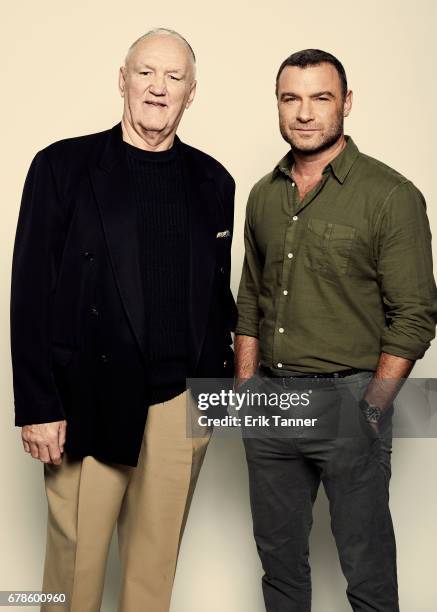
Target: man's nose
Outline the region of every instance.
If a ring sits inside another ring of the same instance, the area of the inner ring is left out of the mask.
[[[155,75],[153,80],[149,88],[151,93],[157,96],[160,96],[165,95],[166,91],[166,85],[164,76],[156,75]]]
[[[311,102],[308,100],[303,100],[299,105],[297,111],[297,119],[302,122],[307,122],[311,121],[314,117],[313,116],[313,110]]]

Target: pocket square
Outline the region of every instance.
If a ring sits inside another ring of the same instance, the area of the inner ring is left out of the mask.
[[[229,230],[223,230],[225,231],[218,232],[216,236],[218,238],[230,238],[231,236],[231,234]]]

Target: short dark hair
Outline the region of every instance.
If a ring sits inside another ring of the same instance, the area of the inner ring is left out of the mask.
[[[337,70],[341,83],[343,98],[346,96],[347,90],[347,80],[345,70],[341,62],[336,57],[329,53],[318,49],[306,49],[294,53],[283,61],[278,71],[276,78],[276,96],[278,93],[278,84],[281,73],[288,66],[297,66],[301,68],[305,68],[309,66],[319,65],[322,63],[330,63]]]

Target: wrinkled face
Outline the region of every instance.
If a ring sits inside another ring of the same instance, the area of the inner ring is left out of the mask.
[[[352,102],[352,94],[350,90],[343,99],[340,77],[334,66],[325,62],[319,65],[303,68],[295,66],[287,66],[282,72],[279,79],[277,96],[280,130],[283,137],[295,151],[308,154],[316,153],[325,150],[334,144],[343,133],[343,118],[349,114]]]
[[[121,94],[124,98],[124,117],[138,133],[155,132],[163,138],[174,135],[184,111],[193,102],[195,91],[194,68],[190,53],[185,44],[173,36],[156,34],[149,37],[138,43],[132,50],[127,59],[127,64],[120,69],[119,86]]]

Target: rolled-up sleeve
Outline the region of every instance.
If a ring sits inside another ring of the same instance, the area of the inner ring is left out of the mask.
[[[237,299],[238,319],[235,334],[251,336],[259,338],[259,314],[258,299],[260,288],[262,273],[262,266],[256,244],[254,233],[253,217],[254,191],[252,190],[247,203],[244,233],[245,255]]]
[[[430,227],[426,212],[426,205],[423,195],[410,181],[406,181],[393,188],[383,204],[377,223],[375,250],[378,277],[386,318],[386,326],[381,337],[381,351],[412,360],[421,359],[434,337],[437,318],[437,291],[433,271]]]

